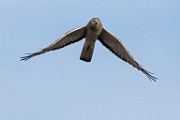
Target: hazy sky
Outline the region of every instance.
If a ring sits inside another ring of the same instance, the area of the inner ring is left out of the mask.
[[[0,120],[179,120],[180,118],[180,28],[180,1],[176,0],[105,0],[93,0],[89,1],[83,0],[24,0],[0,0],[0,95]],[[84,40],[56,51],[47,53],[33,58],[26,62],[19,61],[19,57],[24,56],[24,53],[31,53],[48,46],[48,45],[68,31],[75,28],[86,24],[90,19],[96,17],[100,18],[105,28],[120,38],[132,55],[143,67],[152,72],[159,79],[158,82],[152,82],[142,73],[128,64],[119,59],[97,41],[92,61],[88,63],[79,60]]]

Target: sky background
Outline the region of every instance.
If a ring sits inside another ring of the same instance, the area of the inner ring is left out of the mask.
[[[180,0],[99,0],[25,0],[0,0],[0,96],[0,120],[179,120],[180,118],[180,52]],[[59,37],[68,31],[75,28],[86,24],[90,19],[96,17],[100,18],[104,27],[115,35],[119,37],[135,59],[146,69],[154,73],[159,80],[156,82],[152,82],[141,72],[119,59],[97,41],[92,61],[88,63],[79,60],[84,40],[56,51],[47,53],[33,58],[25,62],[21,62],[19,57],[24,56],[24,53],[30,53],[46,47]]]

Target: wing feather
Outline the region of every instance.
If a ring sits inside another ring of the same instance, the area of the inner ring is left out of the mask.
[[[87,26],[83,26],[78,28],[77,28],[68,32],[63,36],[59,38],[47,47],[41,50],[34,53],[31,53],[26,56],[21,57],[21,61],[25,61],[33,57],[44,53],[47,52],[54,50],[56,50],[64,47],[80,40],[85,37],[86,27]]]
[[[140,66],[134,59],[130,54],[126,48],[124,46],[120,40],[121,39],[119,39],[113,35],[104,28],[103,28],[101,33],[98,39],[99,39],[102,44],[112,52],[118,57],[125,61],[125,62],[129,62],[128,63],[144,73],[150,80],[156,81],[157,78],[151,75],[153,73],[151,73]]]

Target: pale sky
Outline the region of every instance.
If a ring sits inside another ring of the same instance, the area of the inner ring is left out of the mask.
[[[141,0],[98,0],[93,0],[89,1],[81,0],[31,0],[27,1],[21,0],[0,0],[0,53],[1,57],[0,62],[0,120],[179,120],[180,118],[180,52],[180,1],[176,0],[153,0],[149,1]],[[107,30],[119,37],[132,55],[144,68],[154,73],[159,80],[156,82],[151,82],[144,74],[118,58],[108,50],[97,40],[92,61],[88,63],[79,60],[80,54],[84,43],[84,39],[79,42],[56,51],[47,53],[33,58],[25,62],[21,62],[19,57],[24,56],[24,53],[31,53],[46,47],[59,37],[68,31],[86,24],[90,19],[96,17],[100,18],[102,23]]]

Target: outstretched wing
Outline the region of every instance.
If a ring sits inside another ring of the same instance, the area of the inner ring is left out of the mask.
[[[98,39],[99,39],[102,44],[106,47],[118,57],[125,61],[126,62],[127,62],[136,68],[141,71],[151,80],[156,81],[157,78],[151,75],[152,73],[146,70],[139,65],[130,54],[127,49],[123,46],[122,42],[118,38],[114,36],[109,32],[105,29],[103,28],[101,33]]]
[[[37,55],[43,54],[43,53],[58,49],[62,48],[73,43],[78,41],[85,37],[86,27],[87,26],[83,26],[78,28],[77,28],[68,32],[63,36],[59,38],[47,47],[37,52],[29,54],[29,55],[22,57],[21,56],[21,61],[25,61]]]

